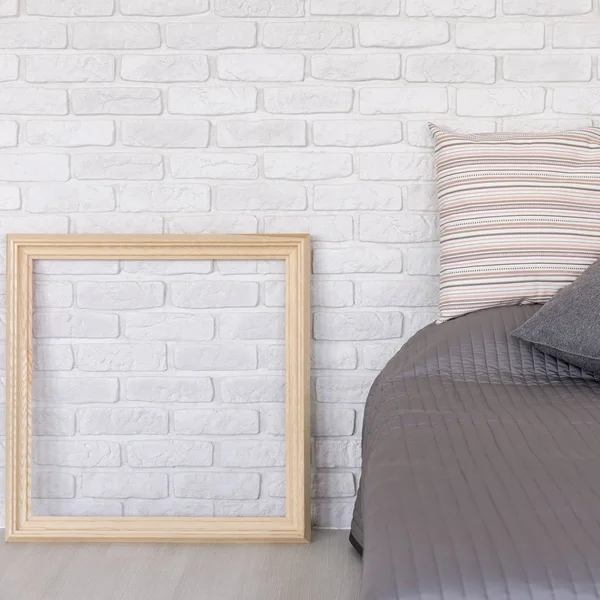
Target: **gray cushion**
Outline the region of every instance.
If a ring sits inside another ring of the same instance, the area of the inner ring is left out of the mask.
[[[532,345],[543,352],[577,366],[600,377],[600,260],[598,260],[571,284],[563,288],[531,318],[512,332],[512,335]]]

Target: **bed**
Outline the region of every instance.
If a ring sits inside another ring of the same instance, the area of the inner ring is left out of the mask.
[[[580,369],[546,355],[511,337],[510,332],[536,312],[538,305],[501,307],[479,311],[439,324],[433,324],[418,332],[377,376],[367,399],[363,432],[363,471],[351,529],[351,541],[363,555],[363,593],[365,600],[421,599],[576,599],[600,598],[600,381]]]

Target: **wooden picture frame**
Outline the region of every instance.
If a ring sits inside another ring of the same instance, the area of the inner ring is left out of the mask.
[[[290,235],[16,235],[7,237],[7,387],[6,488],[6,541],[209,542],[277,542],[300,543],[310,541],[309,332],[310,328],[309,290],[310,272],[309,235]],[[32,426],[32,360],[33,260],[54,260],[284,260],[286,267],[286,517],[61,517],[31,516]]]

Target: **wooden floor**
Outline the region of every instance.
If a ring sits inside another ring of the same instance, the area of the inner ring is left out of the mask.
[[[7,600],[356,600],[360,598],[361,560],[348,541],[348,531],[314,531],[312,545],[209,545],[125,544],[28,544],[0,542],[0,599]]]

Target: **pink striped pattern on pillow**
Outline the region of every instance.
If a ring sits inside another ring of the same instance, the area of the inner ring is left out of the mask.
[[[466,135],[447,132],[430,123],[434,141],[440,216],[441,251],[440,278],[440,321],[492,306],[546,302],[560,289],[571,282],[600,256],[600,127],[549,134],[486,134]]]

